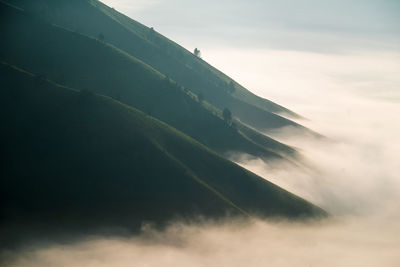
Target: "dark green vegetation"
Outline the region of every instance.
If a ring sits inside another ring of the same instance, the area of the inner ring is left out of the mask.
[[[296,217],[323,214],[320,209],[253,174],[216,154],[191,138],[152,117],[108,97],[63,87],[39,77],[2,63],[0,69],[1,81],[0,111],[2,124],[1,139],[3,143],[1,152],[2,166],[0,193],[2,206],[1,216],[3,224],[40,222],[51,225],[109,226],[116,225],[135,227],[143,221],[161,222],[176,217],[204,216],[220,217],[229,214]]]
[[[99,33],[105,37],[105,41],[119,48],[136,57],[191,90],[197,94],[201,92],[210,103],[221,109],[227,107],[240,119],[251,126],[262,130],[290,125],[301,127],[292,122],[274,114],[275,113],[283,113],[290,116],[298,116],[292,112],[270,101],[256,96],[207,63],[155,31],[129,18],[96,0],[39,0],[35,1],[27,0],[14,0],[13,2],[40,18],[55,24],[98,39]]]
[[[295,115],[282,107],[255,96],[197,57],[155,32],[107,7],[96,1],[77,0],[61,1],[40,0],[34,1],[10,0],[8,5],[0,0],[0,107],[2,127],[1,172],[1,230],[11,225],[38,223],[83,227],[124,226],[136,228],[144,221],[162,223],[174,218],[202,216],[217,218],[228,214],[237,215],[282,216],[294,218],[325,214],[322,210],[249,172],[222,157],[226,153],[234,150],[265,158],[296,160],[297,152],[291,148],[263,135],[234,118],[237,117],[256,128],[272,128],[296,124],[273,113],[280,112]]]
[[[2,59],[37,74],[41,74],[57,82],[79,89],[85,89],[106,95],[139,109],[163,121],[180,130],[221,154],[233,151],[243,152],[266,159],[270,158],[295,157],[296,153],[293,149],[265,136],[256,139],[252,138],[257,133],[238,121],[233,124],[227,123],[223,120],[222,112],[205,101],[201,101],[203,94],[199,93],[199,97],[141,61],[114,46],[104,42],[48,23],[25,12],[9,8],[8,15],[11,19],[4,19],[0,29],[4,41],[0,45],[0,50],[3,51]]]

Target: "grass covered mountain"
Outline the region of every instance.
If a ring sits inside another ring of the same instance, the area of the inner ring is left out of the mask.
[[[96,1],[77,0],[69,1],[35,1],[0,1],[0,114],[2,125],[0,155],[2,159],[0,171],[0,235],[19,233],[23,236],[27,228],[34,229],[38,224],[42,230],[48,227],[88,229],[112,226],[126,226],[137,230],[145,220],[162,224],[174,218],[193,218],[198,216],[221,218],[228,214],[237,215],[280,216],[294,218],[326,215],[323,210],[246,170],[224,158],[227,152],[242,152],[266,159],[295,159],[297,154],[295,150],[260,133],[246,124],[253,125],[259,119],[273,128],[294,123],[270,111],[291,113],[279,106],[257,97],[235,83],[231,88],[229,78],[169,40]],[[227,107],[241,120],[224,119],[221,110]],[[242,123],[246,115],[252,119]]]
[[[218,218],[228,214],[270,216],[298,217],[324,215],[322,210],[302,199],[228,161],[193,139],[162,122],[142,112],[109,97],[95,94],[85,90],[78,90],[65,87],[3,62],[0,66],[0,113],[2,124],[0,137],[3,142],[1,152],[2,161],[0,186],[1,214],[1,230],[7,232],[7,225],[34,225],[38,223],[45,225],[63,227],[90,227],[121,226],[138,227],[142,221],[164,222],[172,218],[203,216]]]
[[[60,0],[56,1],[48,0],[13,0],[12,2],[38,18],[94,38],[103,37],[105,41],[135,57],[197,94],[201,94],[208,102],[222,110],[227,106],[236,117],[252,127],[263,131],[286,126],[293,126],[308,132],[308,130],[292,121],[282,117],[276,114],[283,114],[288,116],[297,117],[298,115],[289,110],[270,101],[256,96],[233,80],[177,44],[158,33],[152,28],[147,27],[131,19],[96,0]]]
[[[34,16],[30,13],[1,3],[5,12],[0,29],[3,40],[0,44],[0,57],[3,61],[20,66],[28,71],[45,76],[59,83],[78,89],[84,89],[112,97],[131,106],[135,107],[167,123],[194,138],[205,145],[222,154],[229,152],[242,152],[266,159],[273,158],[294,157],[298,154],[291,148],[255,131],[239,121],[235,121],[233,125],[228,125],[223,119],[220,110],[211,105],[206,101],[200,101],[196,95],[186,88],[178,84],[145,63],[113,45],[103,41],[51,24],[46,20]],[[86,2],[79,0],[76,4]]]

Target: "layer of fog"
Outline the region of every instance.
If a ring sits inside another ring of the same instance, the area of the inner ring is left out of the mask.
[[[225,70],[241,72],[242,76],[234,76],[249,81],[246,86],[266,97],[271,96],[276,100],[308,118],[301,123],[326,136],[328,140],[314,140],[293,135],[293,129],[284,129],[271,134],[275,137],[297,147],[306,159],[308,167],[295,168],[276,162],[266,165],[262,160],[246,158],[243,154],[240,164],[279,185],[321,206],[333,215],[328,219],[306,223],[262,220],[211,222],[194,225],[173,224],[167,230],[159,232],[146,227],[140,235],[121,238],[88,237],[84,240],[71,244],[51,244],[27,247],[21,250],[5,251],[0,255],[6,266],[175,266],[276,266],[280,267],[295,266],[379,266],[396,267],[400,261],[400,205],[400,185],[398,157],[400,153],[400,146],[397,140],[400,135],[398,87],[399,83],[399,55],[395,54],[331,56],[308,53],[266,51],[243,54],[241,70],[229,69],[231,54],[220,51],[221,62],[226,61]],[[246,55],[253,63],[246,61]]]
[[[400,262],[400,170],[399,163],[400,147],[398,140],[400,133],[400,54],[395,52],[399,47],[399,4],[395,1],[251,1],[207,1],[203,2],[154,0],[150,1],[106,0],[105,2],[162,33],[190,50],[199,47],[205,59],[256,93],[293,110],[309,119],[299,122],[328,137],[329,141],[310,140],[291,135],[292,129],[271,133],[274,137],[298,148],[307,160],[309,168],[295,168],[276,162],[266,165],[263,161],[242,156],[240,164],[281,186],[323,207],[334,216],[323,221],[301,223],[268,221],[255,219],[251,221],[228,221],[224,223],[205,223],[198,225],[184,225],[177,223],[161,233],[145,227],[141,235],[118,238],[91,237],[76,243],[24,247],[20,250],[4,251],[0,253],[0,266],[76,266],[80,267],[99,266],[270,266],[284,267],[291,266],[364,266],[398,267]]]
[[[294,135],[294,129],[282,129],[268,134],[299,149],[308,162],[314,168],[294,169],[281,163],[275,162],[267,165],[260,160],[248,158],[244,154],[239,164],[295,193],[325,208],[335,215],[369,213],[384,209],[400,210],[400,167],[398,159],[400,148],[397,139],[400,134],[400,124],[398,116],[400,112],[400,53],[382,53],[374,54],[360,53],[343,56],[293,52],[284,52],[258,51],[258,53],[248,53],[249,60],[242,58],[241,78],[249,80],[248,86],[258,88],[258,93],[298,112],[308,119],[298,122],[326,136],[330,140],[317,140]],[[233,58],[228,51],[225,59]],[[263,75],[257,68],[262,69],[268,76]],[[259,63],[254,66],[256,55]]]
[[[207,226],[187,226],[176,224],[164,232],[145,231],[141,236],[123,239],[113,239],[95,238],[72,245],[55,245],[46,248],[27,250],[22,253],[8,252],[8,267],[15,266],[45,267],[52,266],[65,267],[69,266],[82,267],[94,266],[98,267],[107,266],[119,267],[128,266],[146,267],[159,266],[188,267],[211,266],[219,267],[252,266],[273,266],[277,267],[310,266],[338,267],[343,266],[375,266],[396,267],[400,261],[399,249],[400,245],[399,238],[394,233],[400,230],[399,225],[393,221],[383,225],[371,220],[361,224],[357,220],[348,219],[344,221],[317,222],[308,224],[280,223],[269,223],[264,221],[242,222],[231,222],[223,224],[211,224]],[[379,230],[382,226],[386,230]]]

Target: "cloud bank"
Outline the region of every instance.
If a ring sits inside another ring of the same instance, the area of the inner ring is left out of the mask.
[[[138,237],[122,239],[111,239],[97,238],[72,245],[55,245],[45,248],[29,250],[15,254],[11,253],[7,255],[9,260],[7,267],[24,266],[39,267],[56,266],[63,267],[69,266],[84,267],[95,266],[99,267],[106,266],[120,267],[127,266],[149,267],[156,266],[192,267],[209,266],[221,267],[250,266],[274,266],[278,267],[305,266],[323,266],[327,267],[354,266],[370,267],[375,266],[396,267],[400,259],[398,252],[400,245],[399,239],[391,233],[400,230],[398,224],[392,223],[384,225],[385,231],[378,230],[383,227],[374,221],[370,221],[360,224],[358,220],[346,219],[346,221],[317,222],[308,224],[280,223],[271,223],[257,220],[249,223],[244,227],[243,222],[231,222],[223,224],[214,224],[198,226],[176,225],[161,233],[148,230]]]
[[[243,154],[238,163],[265,178],[321,206],[334,216],[325,220],[303,223],[264,220],[212,222],[190,225],[177,222],[162,232],[146,227],[140,235],[121,237],[90,236],[73,243],[61,243],[56,240],[52,243],[31,245],[0,253],[0,264],[7,267],[28,266],[75,266],[79,267],[104,266],[118,267],[123,266],[183,266],[187,267],[208,266],[272,266],[280,267],[295,266],[304,267],[329,266],[398,267],[400,260],[400,167],[399,163],[400,147],[398,140],[400,133],[400,56],[398,47],[399,4],[395,1],[328,1],[296,1],[296,7],[288,11],[289,1],[255,1],[251,7],[244,1],[199,2],[185,1],[139,1],[132,5],[131,1],[119,0],[105,2],[143,22],[189,47],[199,47],[207,60],[256,93],[284,105],[309,119],[299,122],[326,136],[329,140],[314,140],[293,135],[293,129],[283,129],[268,134],[298,148],[305,157],[306,165],[298,168],[275,162],[268,165],[257,159],[250,159]]]
[[[7,267],[32,266],[75,266],[79,267],[102,266],[120,267],[125,266],[183,266],[187,267],[210,266],[273,266],[280,267],[297,266],[304,267],[315,266],[334,267],[355,266],[372,267],[376,266],[397,267],[400,260],[400,223],[400,184],[398,158],[400,147],[397,141],[400,131],[398,120],[400,105],[393,96],[388,99],[379,96],[387,89],[386,84],[398,85],[397,64],[390,58],[380,58],[377,62],[388,64],[373,64],[375,57],[348,57],[344,59],[321,58],[311,54],[293,54],[289,57],[281,57],[281,62],[276,59],[277,73],[286,65],[286,73],[299,87],[289,86],[275,95],[280,101],[309,118],[301,123],[327,136],[328,140],[314,140],[293,135],[291,129],[284,129],[269,134],[298,148],[304,156],[307,164],[299,168],[283,165],[279,162],[267,165],[261,160],[249,159],[242,155],[240,164],[273,182],[323,207],[334,216],[323,221],[303,222],[272,221],[255,219],[248,221],[231,220],[222,222],[208,222],[195,225],[188,225],[177,222],[164,231],[158,231],[146,226],[140,235],[121,237],[91,236],[73,243],[55,242],[28,246],[15,250],[1,252],[1,260]],[[275,76],[274,84],[280,88],[286,82],[284,73]],[[260,89],[266,97],[272,89],[266,82]],[[301,68],[295,63],[308,55],[309,61]],[[301,73],[309,73],[310,76],[290,75],[296,68]]]
[[[176,41],[191,51],[198,46],[203,52],[216,47],[234,47],[238,49],[269,49],[316,52],[321,53],[341,53],[351,50],[357,49],[362,46],[377,50],[386,49],[399,50],[400,19],[398,15],[400,11],[400,5],[398,1],[392,0],[355,0],[351,1],[341,0],[334,1],[320,0],[298,0],[294,1],[284,0],[255,0],[251,1],[235,0],[222,0],[218,1],[206,0],[201,2],[186,0],[154,0],[149,4],[144,1],[114,0],[105,0],[104,2],[124,12],[129,16],[157,30]],[[207,53],[203,53],[204,58],[211,59]]]

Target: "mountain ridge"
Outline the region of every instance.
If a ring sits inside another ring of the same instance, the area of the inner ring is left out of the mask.
[[[2,123],[0,156],[4,159],[0,164],[0,234],[5,237],[0,242],[1,248],[16,240],[25,240],[32,234],[38,239],[49,236],[50,232],[67,234],[72,230],[71,236],[102,233],[102,229],[127,229],[136,233],[147,222],[161,228],[173,220],[186,221],[208,219],[214,220],[235,217],[283,218],[297,220],[328,216],[324,210],[239,166],[230,160],[229,153],[245,153],[266,160],[283,160],[294,165],[302,161],[301,155],[294,149],[259,132],[248,125],[260,121],[272,128],[291,122],[257,106],[234,98],[233,94],[240,91],[239,85],[232,84],[213,74],[214,70],[189,52],[173,48],[176,44],[167,39],[159,40],[153,29],[132,24],[133,30],[143,29],[143,33],[131,34],[91,4],[100,2],[82,0],[38,1],[14,0],[11,5],[0,1],[0,114]],[[68,23],[73,23],[78,27],[88,26],[94,32],[99,26],[114,30],[116,42],[109,42],[111,30],[97,35],[88,34],[88,29],[73,30]],[[117,43],[130,44],[136,39],[130,52],[120,47]],[[133,22],[125,17],[125,27]],[[246,116],[250,118],[245,124],[240,121]],[[149,45],[151,38],[159,47]],[[177,53],[177,57],[169,59],[170,53]],[[165,73],[165,66],[172,67]]]
[[[221,119],[221,112],[207,105],[206,101],[200,102],[197,97],[188,90],[177,84],[140,60],[108,43],[77,33],[72,32],[64,28],[39,21],[36,22],[29,18],[23,18],[19,13],[14,17],[20,16],[20,20],[14,19],[12,24],[3,23],[2,33],[6,41],[0,44],[1,50],[8,52],[2,56],[5,61],[21,66],[37,73],[45,73],[49,78],[79,89],[91,89],[96,88],[95,92],[108,95],[153,115],[190,135],[205,144],[222,153],[230,151],[242,152],[268,159],[268,157],[280,158],[284,157],[293,158],[298,157],[296,151],[265,136],[255,139],[248,136],[256,136],[255,132],[239,122],[234,122],[238,130],[226,126]],[[16,28],[22,37],[17,37],[14,33]],[[210,126],[215,131],[207,131]],[[167,99],[173,105],[166,103]],[[70,44],[66,48],[65,43]],[[79,62],[83,58],[85,62]],[[221,138],[226,139],[222,143]]]
[[[1,115],[4,128],[0,138],[8,141],[4,148],[2,157],[6,159],[2,166],[1,199],[3,204],[1,225],[14,221],[33,222],[44,221],[52,224],[59,220],[68,225],[84,224],[95,226],[121,225],[136,228],[144,221],[164,222],[177,215],[186,216],[203,215],[216,218],[230,214],[258,216],[283,216],[291,218],[299,218],[311,216],[325,216],[325,211],[225,159],[193,139],[164,123],[144,113],[111,98],[64,87],[3,62],[0,66],[0,74],[8,79],[2,79]],[[98,222],[99,216],[107,216]],[[18,167],[22,161],[25,168]],[[6,116],[12,112],[14,117]]]
[[[35,1],[46,4],[47,11],[37,11],[40,7],[36,7],[31,1],[17,0],[22,5],[32,12],[46,18],[53,23],[66,26],[70,29],[85,33],[90,36],[97,37],[100,33],[104,35],[106,41],[137,57],[147,64],[158,70],[189,89],[195,93],[204,95],[206,100],[221,109],[227,105],[240,120],[254,128],[264,131],[270,129],[290,125],[301,128],[305,131],[311,131],[294,122],[267,111],[266,106],[270,106],[272,112],[281,111],[296,117],[294,113],[266,99],[265,106],[260,105],[261,98],[257,96],[235,83],[234,92],[230,92],[230,82],[234,83],[233,80],[177,44],[153,30],[121,14],[98,1],[60,1],[56,4],[45,1]],[[83,11],[73,13],[74,5]],[[254,103],[249,104],[250,99],[256,99]],[[80,21],[84,21],[86,25],[82,26]],[[237,99],[234,94],[239,94]],[[128,22],[132,24],[127,26]],[[222,75],[220,78],[217,74]]]

